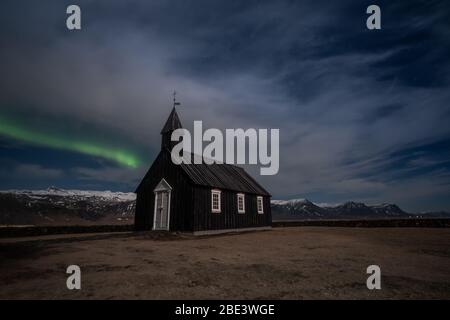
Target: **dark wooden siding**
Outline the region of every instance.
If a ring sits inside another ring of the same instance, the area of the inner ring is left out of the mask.
[[[237,192],[226,190],[221,190],[221,213],[213,213],[211,210],[211,192],[212,188],[196,186],[194,193],[194,231],[230,229],[270,226],[271,220],[270,197],[263,195],[264,214],[258,214],[257,209],[257,195],[249,194],[245,194],[245,213],[239,215],[237,208]]]
[[[144,180],[139,187],[137,191],[135,226],[136,230],[151,230],[153,227],[154,203],[154,190],[157,184],[164,178],[172,188],[170,210],[170,230],[183,231],[193,231],[193,221],[192,217],[193,207],[193,187],[179,166],[174,165],[170,158],[170,153],[164,150],[160,153],[150,169]]]
[[[174,106],[161,132],[162,136],[161,151],[136,190],[137,195],[135,217],[135,229],[140,230],[149,230],[153,229],[154,206],[155,196],[153,191],[163,177],[172,188],[170,206],[170,224],[169,229],[173,231],[197,231],[271,226],[270,194],[241,167],[228,164],[186,164],[176,165],[172,162],[170,151],[174,143],[170,139],[172,132],[182,126]],[[221,213],[211,213],[211,188],[219,188],[222,193],[221,205],[222,209]],[[245,193],[245,213],[240,215],[237,211],[237,192]],[[263,195],[264,214],[258,214],[257,208],[257,195]],[[191,154],[192,160],[195,155]]]
[[[135,230],[146,230],[152,228],[153,220],[153,215],[148,214],[150,206],[150,198],[143,189],[142,192],[137,193],[136,199],[135,218]]]

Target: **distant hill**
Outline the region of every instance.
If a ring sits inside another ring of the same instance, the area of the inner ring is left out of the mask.
[[[101,224],[129,224],[134,222],[135,198],[135,194],[131,193],[90,191],[70,190],[66,190],[52,187],[45,190],[30,191],[26,190],[12,190],[0,192],[0,225],[70,225],[74,224],[78,225]]]
[[[367,205],[363,203],[350,201],[339,205],[316,204],[306,199],[294,199],[290,200],[271,200],[272,210],[272,214],[273,220],[285,220],[289,219],[298,220],[325,219],[369,219],[392,218],[437,218],[450,217],[450,212],[432,212],[416,214],[406,212],[394,204]]]
[[[272,218],[275,219],[285,218],[318,219],[322,219],[327,218],[327,209],[319,206],[310,201],[306,199],[295,199],[291,200],[271,200],[272,212]]]
[[[94,191],[66,190],[52,187],[45,190],[16,190],[0,191],[0,225],[38,225],[42,226],[61,225],[88,225],[111,224],[134,224],[135,193],[127,193],[104,191]],[[450,212],[434,212],[417,214],[407,213],[394,204],[367,205],[363,203],[353,202],[347,202],[339,205],[317,204],[307,199],[294,199],[290,200],[271,200],[273,220],[303,220],[326,219],[369,219],[426,217],[435,218],[450,218]]]

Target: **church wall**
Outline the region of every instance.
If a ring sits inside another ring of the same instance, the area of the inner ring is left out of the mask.
[[[264,195],[263,200],[264,214],[258,214],[256,200],[257,195],[249,194],[245,194],[245,213],[239,214],[237,208],[237,191],[221,190],[221,213],[215,213],[211,211],[211,188],[196,186],[194,193],[194,231],[232,229],[271,226],[272,219],[271,214],[270,197]]]
[[[170,215],[170,230],[179,231],[193,231],[193,222],[191,217],[193,210],[193,187],[179,167],[173,164],[170,158],[170,153],[167,151],[161,151],[157,158],[150,169],[145,179],[137,192],[137,196],[135,220],[135,226],[136,230],[151,230],[153,226],[154,204],[155,196],[153,191],[162,178],[166,180],[172,188],[171,196]]]

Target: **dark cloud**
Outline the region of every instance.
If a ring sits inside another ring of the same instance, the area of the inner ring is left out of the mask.
[[[129,149],[140,155],[150,164],[159,148],[159,131],[170,110],[171,91],[177,89],[182,105],[179,111],[183,124],[190,129],[194,120],[203,120],[205,127],[280,128],[281,154],[280,174],[273,177],[258,177],[276,197],[308,196],[317,201],[334,202],[350,199],[373,202],[384,201],[397,202],[407,209],[450,208],[450,200],[443,200],[450,180],[444,141],[450,139],[449,114],[449,5],[443,1],[379,1],[382,12],[382,30],[370,31],[365,28],[367,1],[199,1],[77,1],[82,8],[83,30],[70,33],[65,27],[65,11],[68,1],[20,1],[3,2],[0,18],[4,27],[0,29],[0,68],[0,115],[6,115],[36,130],[44,130],[52,134],[90,139],[95,143]],[[25,187],[32,184],[14,178],[14,168],[21,165],[34,165],[65,172],[56,181],[63,186],[91,187],[132,190],[145,165],[132,173],[109,162],[81,155],[35,146],[11,147],[15,142],[7,141],[0,146],[1,163],[12,170],[3,171],[3,186]]]
[[[366,115],[365,115],[363,120],[365,120],[370,123],[386,118],[392,117],[395,113],[399,112],[404,109],[404,106],[399,104],[387,104],[389,105],[384,105],[374,109]]]

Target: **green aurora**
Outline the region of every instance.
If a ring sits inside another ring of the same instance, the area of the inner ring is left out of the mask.
[[[38,145],[59,149],[73,151],[106,159],[114,161],[121,165],[133,168],[137,168],[141,162],[138,157],[125,150],[120,150],[81,141],[77,141],[54,136],[49,134],[26,128],[4,118],[0,116],[0,134],[14,139]]]

